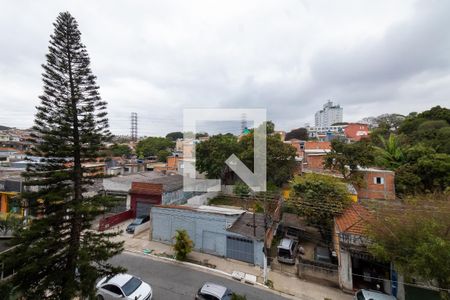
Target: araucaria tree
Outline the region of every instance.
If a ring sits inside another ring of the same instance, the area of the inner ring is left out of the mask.
[[[76,20],[67,12],[59,14],[54,25],[54,33],[51,38],[43,75],[44,87],[37,110],[34,129],[42,141],[32,149],[32,154],[44,158],[39,164],[31,165],[24,174],[27,185],[33,187],[32,191],[22,195],[30,207],[38,206],[43,213],[42,217],[33,220],[27,228],[19,231],[15,240],[17,247],[12,250],[5,259],[5,263],[16,271],[9,283],[28,299],[65,299],[93,297],[95,281],[100,276],[125,271],[108,263],[109,258],[123,251],[123,244],[110,240],[117,233],[101,233],[91,229],[91,222],[114,200],[97,194],[89,190],[97,176],[84,167],[85,163],[96,160],[103,144],[110,136],[106,111],[106,102],[101,100],[96,82],[96,77],[92,74],[88,54],[80,39],[81,35]]]

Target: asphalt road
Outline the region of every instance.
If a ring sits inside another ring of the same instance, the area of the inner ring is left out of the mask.
[[[158,300],[179,300],[194,299],[196,293],[203,283],[208,281],[220,284],[225,286],[237,293],[246,295],[248,300],[263,300],[267,299],[274,300],[285,300],[288,299],[277,295],[267,290],[249,285],[240,283],[232,279],[228,279],[212,272],[200,271],[194,269],[190,267],[156,260],[136,254],[128,253],[125,252],[120,255],[115,257],[111,260],[113,264],[117,264],[127,268],[129,274],[135,275],[139,277],[150,284],[153,289],[154,296],[153,299]]]

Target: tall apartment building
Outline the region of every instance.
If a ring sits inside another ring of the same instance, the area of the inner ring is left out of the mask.
[[[333,101],[328,100],[326,104],[323,105],[323,109],[321,110],[316,112],[315,117],[315,127],[328,127],[335,123],[339,123],[343,121],[343,108],[338,105],[334,105]]]

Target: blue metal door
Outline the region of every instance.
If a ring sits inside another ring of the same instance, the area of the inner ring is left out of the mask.
[[[227,257],[230,258],[250,263],[254,264],[254,250],[253,241],[248,239],[237,237],[231,236],[227,236]]]

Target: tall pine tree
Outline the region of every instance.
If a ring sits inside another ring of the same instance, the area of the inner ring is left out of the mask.
[[[101,100],[95,78],[90,68],[90,61],[85,47],[81,42],[77,22],[67,11],[59,14],[54,25],[54,33],[51,37],[49,49],[43,75],[44,88],[37,111],[34,129],[41,140],[32,150],[33,155],[44,158],[40,164],[31,164],[23,175],[30,190],[22,195],[30,207],[39,207],[44,216],[33,220],[28,227],[18,232],[15,241],[18,246],[8,253],[5,263],[16,270],[9,283],[14,286],[28,299],[71,299],[77,296],[85,297],[93,295],[95,282],[98,277],[123,271],[123,268],[114,267],[106,261],[123,250],[123,243],[113,241],[114,233],[102,233],[91,229],[91,222],[107,208],[113,199],[90,192],[89,188],[93,185],[98,176],[84,167],[86,163],[96,160],[104,143],[110,136],[106,111],[106,102]]]

